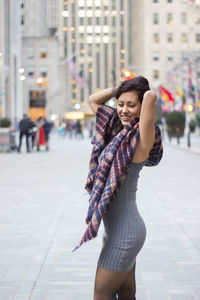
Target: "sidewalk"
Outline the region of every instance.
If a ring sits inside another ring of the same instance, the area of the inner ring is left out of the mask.
[[[0,300],[92,300],[97,259],[101,249],[102,243],[103,225],[101,227],[97,238],[85,244],[73,254],[72,250],[79,241],[86,227],[84,222],[88,206],[88,197],[85,193],[84,186],[87,174],[91,146],[89,140],[68,140],[61,137],[52,139],[49,152],[43,151],[31,153],[0,153]],[[147,230],[147,238],[143,248],[137,259],[136,275],[137,287],[137,300],[200,300],[200,207],[199,176],[200,156],[192,152],[183,151],[176,147],[165,145],[163,159],[160,165],[154,168],[145,167],[141,172],[137,197],[138,208],[146,224]]]
[[[188,141],[186,136],[181,137],[180,140],[180,144],[177,144],[177,140],[176,138],[172,138],[170,142],[167,135],[167,133],[165,133],[164,138],[164,143],[172,146],[177,147],[184,150],[194,152],[192,153],[200,154],[200,135],[199,135],[196,133],[191,133],[190,136],[190,147],[188,147]]]

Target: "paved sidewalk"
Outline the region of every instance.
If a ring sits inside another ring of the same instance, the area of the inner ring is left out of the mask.
[[[183,150],[189,151],[198,154],[200,154],[200,134],[199,134],[195,132],[190,134],[190,147],[188,147],[188,140],[187,136],[184,136],[180,138],[180,142],[178,145],[176,138],[172,138],[170,142],[167,136],[167,133],[164,134],[164,141],[165,143]]]
[[[96,239],[85,244],[80,249],[73,253],[71,251],[81,237],[86,227],[84,222],[88,205],[88,197],[83,189],[88,169],[88,161],[91,150],[90,140],[64,140],[60,138],[54,138],[49,152],[42,151],[38,153],[19,153],[0,154],[0,300],[92,300],[96,264],[101,247],[103,226],[101,226],[99,235]],[[199,186],[200,156],[192,152],[183,151],[175,147],[166,145],[164,151],[164,157],[161,164],[154,168],[144,168],[141,173],[137,201],[139,210],[147,226],[147,239],[143,248],[137,259],[136,279],[137,283],[137,300],[200,300],[200,193]]]

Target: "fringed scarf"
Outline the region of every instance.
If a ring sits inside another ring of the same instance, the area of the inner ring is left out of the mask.
[[[108,210],[111,202],[114,198],[120,187],[130,167],[136,147],[139,136],[139,119],[132,120],[129,124],[124,127],[118,117],[116,109],[110,107],[102,104],[98,109],[96,116],[96,133],[92,141],[93,148],[89,165],[89,172],[85,188],[88,192],[90,196],[88,213],[86,219],[88,226],[80,243],[75,247],[74,251],[84,243],[96,237],[97,235],[101,220],[103,216]],[[161,135],[159,127],[155,124],[155,141],[145,166],[154,166],[158,164],[162,157],[163,151],[161,139]],[[99,160],[100,154],[102,155],[100,162]]]

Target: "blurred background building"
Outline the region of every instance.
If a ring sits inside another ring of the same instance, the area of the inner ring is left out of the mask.
[[[118,84],[125,71],[132,62],[133,47],[132,40],[132,23],[133,1],[111,0],[98,0],[94,1],[90,0],[80,0],[72,1],[62,1],[61,9],[60,13],[62,17],[59,29],[59,33],[62,50],[62,57],[65,58],[64,65],[66,71],[66,76],[63,75],[64,81],[62,90],[64,90],[64,85],[67,89],[66,95],[67,109],[74,109],[88,110],[88,100],[89,94],[104,88]]]
[[[58,45],[56,33],[57,31],[59,19],[57,2],[52,0],[48,1],[32,0],[24,1],[22,13],[23,19],[22,25],[23,63],[25,79],[23,83],[23,88],[24,110],[29,113],[32,119],[35,119],[40,116],[49,115],[64,109],[62,107],[58,107],[59,102],[58,98],[58,90],[57,86],[59,78],[58,73],[59,56],[58,55]]]
[[[193,77],[199,77],[200,67],[199,63],[200,59],[200,1],[190,0],[158,0],[144,1],[134,0],[133,21],[133,50],[134,62],[130,69],[142,74],[148,78],[153,88],[156,88],[162,84],[166,85],[171,91],[175,93],[175,87],[174,80],[182,87],[182,81],[187,79],[188,75],[188,67],[190,63],[192,71]]]
[[[23,110],[22,95],[22,85],[21,76],[19,72],[22,66],[22,51],[21,44],[22,46],[21,31],[21,8],[19,0],[1,0],[0,3],[0,117],[4,117],[6,116],[12,120],[15,125],[17,121],[20,117],[21,118]]]

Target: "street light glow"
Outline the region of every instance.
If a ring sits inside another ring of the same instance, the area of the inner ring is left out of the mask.
[[[80,109],[80,105],[81,104],[77,103],[74,105],[75,109],[78,109],[76,110]]]
[[[21,75],[19,79],[22,81],[23,81],[27,78],[23,75]]]
[[[125,76],[127,77],[131,76],[131,72],[129,71],[125,71]]]
[[[20,74],[24,73],[24,68],[20,68],[19,71]]]
[[[42,77],[38,77],[37,80],[37,84],[42,84],[43,82],[43,78]]]
[[[188,106],[188,111],[191,112],[193,111],[193,106],[194,105],[190,104]]]
[[[54,114],[51,115],[51,120],[54,121],[56,120],[56,115]]]
[[[67,11],[62,11],[62,16],[64,17],[68,17],[69,16],[69,12]]]

